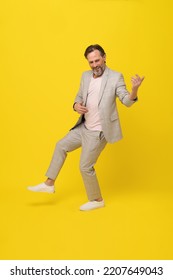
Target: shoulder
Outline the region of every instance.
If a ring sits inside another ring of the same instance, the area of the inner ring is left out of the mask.
[[[84,71],[81,75],[81,82],[88,81],[89,79],[89,77],[90,79],[92,75],[92,71],[90,70],[86,71]]]
[[[88,77],[92,75],[92,71],[90,70],[86,71],[85,70],[82,74],[82,77]]]
[[[107,67],[106,70],[107,68],[108,74],[110,77],[117,77],[115,78],[120,77],[122,76],[122,73],[111,69]]]

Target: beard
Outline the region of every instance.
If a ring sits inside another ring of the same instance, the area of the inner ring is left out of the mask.
[[[103,66],[99,66],[94,68],[93,70],[93,74],[97,77],[99,77],[103,74],[105,69],[105,65]]]

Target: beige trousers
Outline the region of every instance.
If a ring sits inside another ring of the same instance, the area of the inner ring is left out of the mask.
[[[80,124],[80,125],[73,129],[69,131],[67,135],[56,144],[55,150],[49,167],[46,174],[47,177],[54,180],[56,179],[65,161],[68,152],[70,152],[80,147],[82,147],[81,155],[80,160],[80,170],[86,190],[87,194],[89,200],[93,200],[101,197],[101,193],[94,166],[100,154],[106,145],[107,143],[103,134],[103,132],[97,131],[92,131],[85,128],[84,124]]]

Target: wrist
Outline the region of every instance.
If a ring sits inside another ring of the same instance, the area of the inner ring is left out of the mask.
[[[129,97],[131,98],[129,99],[133,101],[137,100],[137,95],[138,89],[136,88],[132,88],[132,89],[131,93]]]
[[[129,98],[131,101],[137,101],[138,97],[135,95],[130,95]]]

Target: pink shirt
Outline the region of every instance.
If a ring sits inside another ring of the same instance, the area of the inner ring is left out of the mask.
[[[88,91],[87,101],[86,106],[88,110],[88,111],[85,115],[85,125],[87,129],[92,130],[102,131],[102,127],[101,126],[99,113],[98,108],[98,101],[101,84],[102,80],[102,76],[94,79],[92,76]]]

